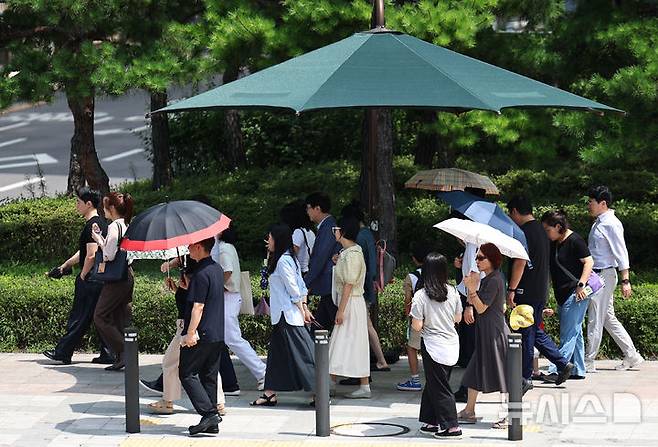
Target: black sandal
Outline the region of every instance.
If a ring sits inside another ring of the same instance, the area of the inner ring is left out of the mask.
[[[267,396],[265,393],[262,395],[257,399],[251,402],[250,405],[253,406],[261,406],[272,407],[277,405],[277,400],[272,400],[276,398],[276,394],[271,394],[273,395]],[[261,399],[265,402],[258,403],[259,398],[260,400]]]

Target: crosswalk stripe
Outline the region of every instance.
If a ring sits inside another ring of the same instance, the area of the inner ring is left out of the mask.
[[[134,155],[142,152],[145,150],[142,148],[136,148],[131,150],[125,151],[115,155],[103,158],[101,161],[105,162],[109,162]]]
[[[9,125],[1,127],[0,126],[0,131],[10,130],[13,129],[23,127],[29,125],[29,123],[27,122],[20,122],[18,123]]]
[[[28,139],[26,138],[18,138],[16,139],[0,143],[0,147],[5,147],[14,144],[25,142]]]
[[[0,192],[5,192],[14,189],[20,188],[25,186],[29,184],[32,184],[37,183],[41,181],[41,178],[37,177],[11,184],[4,186],[0,187]]]

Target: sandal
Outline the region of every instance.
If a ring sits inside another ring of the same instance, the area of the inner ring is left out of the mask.
[[[173,414],[174,412],[173,405],[173,401],[167,401],[162,399],[155,402],[148,404],[147,408],[148,408],[151,413],[158,414]]]
[[[507,429],[509,425],[509,424],[506,417],[492,424],[492,429]]]
[[[468,424],[473,424],[477,423],[477,419],[475,415],[475,414],[465,412],[465,410],[463,410],[457,414],[458,421],[459,423]]]
[[[267,396],[265,393],[262,395],[257,399],[250,403],[251,406],[261,406],[272,407],[277,405],[276,394],[271,394],[273,395]],[[260,402],[259,404],[259,400],[263,400]]]

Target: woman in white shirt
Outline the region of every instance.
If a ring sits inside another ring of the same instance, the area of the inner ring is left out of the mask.
[[[315,241],[315,234],[312,230],[312,223],[306,211],[305,203],[301,200],[297,200],[286,205],[281,210],[280,215],[282,222],[292,229],[292,236],[293,250],[301,269],[303,275],[305,275],[309,268],[309,262]]]
[[[132,318],[131,306],[134,283],[132,269],[128,266],[126,279],[120,281],[105,283],[103,287],[94,311],[94,322],[99,335],[108,345],[115,356],[115,362],[105,369],[109,371],[119,371],[124,368],[124,329],[126,325]],[[133,200],[130,194],[113,192],[107,195],[103,200],[105,216],[113,222],[108,226],[107,237],[102,236],[101,230],[97,224],[92,225],[92,236],[102,250],[104,262],[114,261],[119,249],[120,244],[133,214]]]
[[[301,270],[292,250],[292,237],[290,227],[280,224],[272,227],[268,237],[267,246],[269,254],[268,270],[269,274],[270,312],[273,329],[269,343],[265,379],[265,390],[262,396],[250,403],[254,406],[275,406],[277,402],[276,391],[296,391],[300,390],[311,391],[313,388],[315,372],[313,342],[305,325],[310,323],[310,314],[306,308],[307,290],[301,275]]]
[[[455,400],[449,382],[452,366],[456,364],[459,357],[459,338],[454,324],[461,322],[462,312],[461,298],[455,288],[447,284],[447,261],[444,256],[434,252],[427,255],[422,267],[422,275],[423,287],[414,294],[411,310],[412,328],[422,333],[421,350],[426,379],[426,384],[422,396],[419,419],[425,425],[421,427],[421,432],[432,434],[437,438],[458,437],[462,434],[458,421]]]

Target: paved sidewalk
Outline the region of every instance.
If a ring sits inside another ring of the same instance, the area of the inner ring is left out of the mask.
[[[347,387],[340,387],[331,407],[332,426],[348,424],[337,428],[331,438],[314,438],[314,411],[307,406],[310,396],[303,393],[282,393],[275,408],[250,408],[248,402],[260,395],[255,389],[255,381],[239,362],[235,362],[242,390],[241,397],[227,397],[228,414],[220,425],[220,435],[189,439],[186,428],[199,420],[187,399],[177,402],[176,414],[169,416],[149,415],[143,407],[158,397],[142,395],[141,434],[125,434],[123,398],[123,374],[104,371],[101,365],[90,364],[91,355],[76,355],[72,365],[57,365],[37,354],[0,354],[0,445],[19,446],[170,446],[283,447],[305,445],[334,447],[359,445],[395,446],[438,445],[592,445],[656,446],[658,433],[658,362],[645,362],[639,371],[613,371],[617,361],[598,362],[600,372],[588,376],[585,380],[569,381],[563,386],[537,384],[526,396],[525,403],[528,407],[523,443],[507,442],[507,431],[490,429],[491,423],[499,418],[502,410],[499,394],[482,396],[476,409],[482,421],[474,425],[462,425],[464,435],[461,440],[438,441],[420,433],[417,418],[421,393],[395,391],[394,385],[405,377],[407,370],[405,358],[394,365],[391,373],[373,373],[373,399],[357,401],[340,398]],[[407,434],[374,438],[356,437],[365,434],[375,434],[386,427],[357,425],[369,422],[396,424],[410,428]],[[142,377],[153,379],[159,374],[160,355],[140,355]],[[455,369],[452,379],[456,387],[463,371]]]

